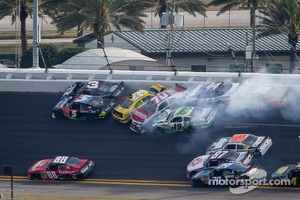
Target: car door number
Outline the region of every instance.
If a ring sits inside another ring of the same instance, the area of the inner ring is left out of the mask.
[[[215,159],[223,157],[224,155],[228,153],[228,151],[218,151],[212,155],[211,159]]]
[[[71,117],[74,118],[77,116],[77,111],[76,110],[72,110],[72,112]]]
[[[51,171],[48,171],[47,174],[50,179],[57,179],[58,178],[55,172],[53,171],[49,172]]]
[[[182,130],[182,124],[180,123],[176,123],[178,124],[173,124],[173,129],[174,131],[178,131]]]

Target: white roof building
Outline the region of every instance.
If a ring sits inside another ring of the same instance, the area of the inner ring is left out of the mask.
[[[162,64],[157,61],[153,59],[131,50],[112,47],[110,47],[103,49],[90,49],[76,55],[59,65],[54,66],[55,68],[62,69],[85,69],[90,70],[109,69],[108,65],[109,63],[112,69],[125,70],[162,70],[166,67],[162,67]]]

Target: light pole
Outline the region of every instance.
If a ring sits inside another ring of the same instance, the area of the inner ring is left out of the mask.
[[[13,179],[12,170],[11,166],[6,166],[6,164],[3,168],[5,174],[10,174],[11,178],[11,200],[15,199],[14,198],[13,191]]]
[[[39,39],[38,22],[38,0],[33,0],[33,58],[32,67],[35,68],[39,68],[39,54],[38,47]]]
[[[167,58],[166,65],[171,68],[174,72],[174,75],[177,75],[177,71],[172,58],[171,52],[172,48],[173,37],[173,33],[174,17],[173,15],[174,13],[175,0],[172,1],[171,15],[169,25],[170,23],[170,28],[168,40],[167,52],[166,56]]]

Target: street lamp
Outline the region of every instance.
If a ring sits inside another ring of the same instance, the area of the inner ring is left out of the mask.
[[[12,170],[11,166],[9,166],[5,165],[3,168],[4,174],[10,174],[11,178],[11,200],[13,200],[14,199],[13,194],[13,179]]]

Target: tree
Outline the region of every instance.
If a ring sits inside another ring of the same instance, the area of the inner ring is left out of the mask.
[[[260,12],[263,15],[258,17],[263,20],[260,22],[264,25],[265,29],[257,36],[258,38],[267,36],[275,34],[287,34],[287,40],[291,47],[290,52],[290,73],[294,73],[294,71],[297,65],[297,53],[296,48],[298,41],[299,36],[300,10],[300,3],[296,0],[270,0],[269,4],[264,7]]]
[[[78,0],[70,0],[61,6],[61,8],[64,12],[58,16],[53,22],[56,26],[58,30],[63,32],[70,29],[77,27],[79,30],[89,28],[93,31],[97,39],[99,45],[98,48],[102,46],[99,44],[104,44],[104,36],[106,31],[110,31],[113,26],[116,30],[121,31],[122,28],[127,28],[137,32],[143,32],[145,23],[140,17],[147,17],[147,15],[143,13],[144,10],[152,7],[153,3],[147,0],[84,0],[86,1]]]
[[[12,0],[0,0],[0,19],[4,18],[5,16],[10,15],[12,16],[12,24],[16,23],[17,16],[19,15],[20,19],[20,29],[21,31],[20,36],[21,40],[22,54],[27,50],[27,37],[26,24],[26,20],[28,16],[31,12],[32,5],[31,1],[27,0],[22,0],[18,1]]]
[[[155,8],[154,15],[156,16],[158,15],[161,19],[163,11],[164,12],[171,12],[172,5],[174,2],[174,10],[177,14],[178,13],[180,9],[196,17],[196,13],[198,13],[206,17],[206,5],[200,0],[153,0],[155,4],[154,5],[154,10]],[[166,26],[161,25],[161,28],[166,28]]]
[[[255,39],[256,33],[256,28],[255,14],[257,9],[265,5],[269,0],[212,0],[211,2],[206,5],[209,6],[222,6],[217,14],[217,16],[218,16],[239,6],[241,6],[243,8],[250,9],[250,25],[252,28],[253,32],[252,47],[253,45],[252,54],[253,60],[252,58],[251,72],[254,72],[255,65],[255,61],[254,60],[256,56],[256,51],[255,47],[256,43]]]

